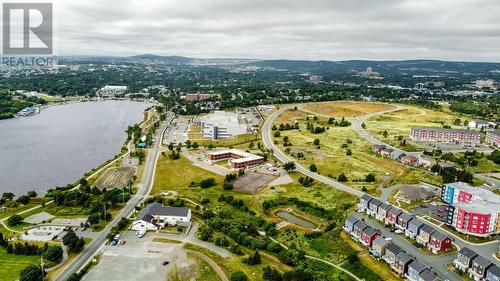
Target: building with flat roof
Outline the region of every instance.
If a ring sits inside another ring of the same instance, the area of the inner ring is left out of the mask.
[[[455,227],[457,231],[467,234],[478,236],[486,236],[498,233],[500,229],[498,224],[500,208],[500,196],[486,189],[470,186],[469,184],[461,182],[445,184],[442,189],[441,198],[444,202],[449,204],[447,208],[447,224]]]
[[[98,95],[103,96],[113,96],[125,93],[127,91],[128,87],[126,86],[119,86],[111,85],[107,85],[103,87],[97,92]]]
[[[215,111],[216,112],[201,117],[201,130],[204,138],[213,139],[231,139],[238,135],[247,134],[247,126],[245,121],[239,118],[238,114],[233,112]]]
[[[228,150],[223,150],[210,152],[206,155],[210,161],[215,162],[224,160],[229,159],[229,164],[231,168],[236,170],[249,168],[247,167],[258,165],[264,163],[264,157],[245,152],[240,150],[234,149],[230,149]]]
[[[497,130],[493,131],[488,131],[486,135],[486,142],[490,145],[496,147],[500,147],[500,130]]]
[[[185,99],[188,101],[201,101],[206,100],[211,98],[212,96],[211,94],[197,93],[188,93],[185,95]]]
[[[410,139],[414,141],[446,142],[472,143],[480,144],[480,132],[476,131],[459,129],[432,128],[431,128],[428,127],[424,128],[412,128],[410,135]]]

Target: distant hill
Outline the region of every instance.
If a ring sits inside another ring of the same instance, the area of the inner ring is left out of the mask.
[[[191,62],[193,60],[190,58],[179,56],[162,56],[150,54],[144,54],[142,55],[133,56],[129,57],[126,57],[126,59],[131,60],[138,60],[155,62],[159,62],[177,64],[186,64]]]
[[[374,71],[378,71],[382,73],[399,74],[410,72],[414,74],[421,72],[429,74],[434,73],[455,73],[459,74],[466,73],[485,73],[500,72],[500,63],[468,62],[457,62],[433,60],[417,60],[395,61],[376,61],[360,60],[338,61],[312,61],[290,60],[260,60],[262,61],[252,62],[246,65],[292,71],[316,73],[320,74],[323,73],[337,74],[346,73],[350,71],[360,71],[364,70],[368,67],[372,67]]]

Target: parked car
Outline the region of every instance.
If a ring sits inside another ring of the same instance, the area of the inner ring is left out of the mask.
[[[398,229],[397,228],[394,232],[394,233],[399,234],[403,233],[403,231]]]
[[[169,264],[169,261],[165,261],[162,263],[164,266]]]
[[[114,236],[114,240],[117,240],[121,237],[119,236],[121,235],[117,234]]]
[[[117,244],[117,240],[113,240],[111,244],[112,246],[116,246]]]
[[[124,245],[126,243],[125,240],[119,240],[118,244],[120,245]]]

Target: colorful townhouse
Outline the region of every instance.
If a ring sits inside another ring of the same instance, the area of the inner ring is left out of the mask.
[[[481,140],[480,138],[481,136],[480,132],[477,131],[458,129],[434,128],[426,127],[421,128],[412,128],[410,135],[410,139],[414,141],[440,142],[451,143],[449,142],[466,143],[479,144]]]

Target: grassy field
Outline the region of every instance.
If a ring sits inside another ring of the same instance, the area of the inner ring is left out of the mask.
[[[358,243],[352,240],[349,235],[342,231],[341,236],[344,242],[352,247],[355,251],[359,253],[359,259],[362,264],[369,269],[375,272],[384,280],[404,280],[398,277],[394,274],[392,272],[390,268],[387,264],[382,261],[378,261],[371,257],[368,253],[365,247]]]
[[[335,117],[353,117],[358,116],[369,113],[382,111],[391,109],[395,108],[393,105],[380,103],[356,102],[351,102],[337,101],[335,102],[327,102],[307,104],[304,108],[309,111],[317,112],[318,114],[330,116]]]
[[[172,160],[167,157],[169,156],[160,156],[157,163],[153,187],[152,194],[158,194],[166,190],[174,190],[188,188],[191,182],[199,183],[202,180],[208,178],[215,178],[218,183],[222,183],[223,177],[212,173],[204,169],[195,166],[187,159],[183,157],[177,160]]]
[[[18,280],[20,272],[27,266],[31,264],[39,262],[39,256],[29,256],[21,255],[7,254],[6,249],[0,246],[0,280],[5,281]]]
[[[217,274],[214,270],[207,262],[203,260],[199,257],[193,254],[188,253],[188,257],[196,261],[197,265],[199,266],[199,270],[197,278],[194,280],[203,281],[219,281],[221,280]]]
[[[326,132],[318,134],[313,134],[306,130],[306,124],[305,115],[299,115],[293,111],[294,118],[288,121],[299,121],[300,130],[282,131],[280,137],[275,139],[282,150],[289,148],[292,156],[296,156],[300,152],[304,154],[305,159],[297,159],[295,160],[306,167],[313,163],[317,166],[321,174],[328,176],[336,177],[343,173],[347,176],[348,180],[347,184],[355,188],[360,189],[364,187],[368,190],[373,190],[378,187],[382,180],[388,177],[395,181],[406,183],[415,183],[422,181],[439,184],[441,180],[435,176],[418,169],[412,169],[402,165],[391,159],[384,158],[376,155],[371,151],[372,146],[370,142],[359,136],[352,126],[344,127],[338,127],[332,126],[327,128]],[[363,182],[368,173],[372,173],[377,177],[374,183]],[[287,135],[293,146],[284,147],[282,138]],[[323,118],[319,118],[316,126],[328,126]],[[319,139],[320,143],[320,149],[312,143],[315,139]],[[346,156],[347,150],[351,150],[352,155]],[[347,147],[342,148],[343,145]]]

